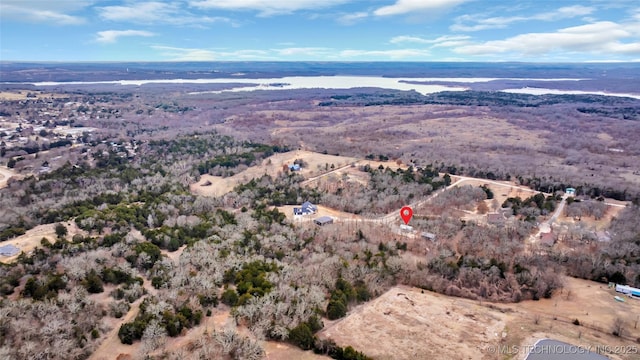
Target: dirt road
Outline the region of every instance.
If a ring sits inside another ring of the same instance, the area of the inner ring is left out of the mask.
[[[15,175],[15,173],[11,170],[6,167],[2,166],[0,166],[0,188],[2,188],[6,187],[8,181],[11,177]]]

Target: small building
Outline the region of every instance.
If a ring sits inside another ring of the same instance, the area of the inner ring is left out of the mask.
[[[551,247],[552,246],[555,244],[555,234],[554,236],[553,232],[548,232],[546,233],[541,233],[540,238],[540,244],[543,245]]]
[[[435,241],[436,239],[436,235],[432,233],[428,232],[422,232],[421,235],[422,238],[432,241]]]
[[[296,163],[288,165],[289,170],[292,171],[299,171],[301,170],[301,166],[298,164],[294,164]]]
[[[616,292],[622,293],[629,296],[630,297],[639,298],[640,300],[640,289],[624,285],[622,285],[616,284],[616,289],[615,287]]]
[[[400,224],[400,229],[404,232],[411,232],[413,231],[413,227],[408,225],[402,224]]]
[[[573,188],[570,187],[565,189],[565,194],[569,196],[575,196],[576,194],[576,190],[577,189]]]
[[[3,256],[9,257],[14,256],[20,253],[21,250],[14,245],[12,244],[8,244],[6,245],[0,246],[0,255]]]
[[[488,214],[487,215],[487,223],[496,225],[499,224],[503,223],[505,219],[502,213],[490,213]]]
[[[334,220],[331,217],[327,216],[323,216],[314,220],[314,223],[320,226],[329,225],[327,224],[332,224]]]

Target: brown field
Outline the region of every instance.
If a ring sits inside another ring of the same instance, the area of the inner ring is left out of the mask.
[[[68,95],[61,94],[47,93],[39,91],[21,90],[23,91],[0,91],[0,100],[9,100],[7,101],[23,100],[27,99],[27,94],[30,93],[36,96],[29,99],[55,98],[68,98]]]
[[[28,254],[41,244],[41,240],[44,236],[52,243],[56,243],[55,224],[46,224],[37,226],[27,231],[25,234],[4,242],[1,244],[12,244],[18,248],[23,252]],[[76,234],[86,235],[86,232],[77,227],[74,221],[68,221],[70,222],[63,223],[68,229],[67,239],[70,239]],[[10,257],[4,257],[0,256],[0,262],[5,263],[10,263],[16,260],[20,254]]]
[[[421,293],[420,289],[398,286],[393,288],[378,298],[356,308],[345,318],[328,325],[319,335],[324,338],[330,338],[342,346],[349,345],[364,352],[375,359],[482,359],[480,349],[499,342],[507,321],[505,314],[481,306],[477,303],[467,300],[453,298],[429,292]]]
[[[349,165],[357,161],[355,158],[323,154],[301,150],[284,153],[275,154],[264,160],[260,165],[251,167],[231,177],[223,178],[218,176],[202,175],[200,181],[190,186],[191,192],[206,196],[220,196],[231,191],[237,185],[265,175],[275,176],[282,171],[283,165],[292,164],[295,159],[302,159],[308,164],[298,173],[306,178],[312,178],[327,172],[325,165],[331,166],[333,164],[335,169]],[[200,186],[208,180],[213,184],[209,186]]]
[[[520,146],[524,141],[536,148],[544,146],[548,131],[525,131],[505,120],[490,115],[488,109],[478,108],[474,110],[479,113],[469,117],[463,112],[452,111],[445,106],[433,105],[423,105],[421,106],[392,106],[346,107],[316,109],[312,112],[285,110],[268,110],[255,112],[255,117],[274,122],[275,128],[272,132],[272,136],[285,137],[289,135],[299,134],[309,128],[321,129],[328,134],[333,134],[342,141],[349,143],[364,143],[370,140],[371,152],[377,152],[375,144],[385,140],[392,132],[410,134],[404,147],[413,142],[422,143],[426,142],[435,144],[445,142],[450,146],[452,137],[456,138],[456,143],[466,148],[481,145],[488,139],[495,139],[508,146]],[[353,119],[365,119],[368,126],[365,130],[360,122]]]
[[[640,328],[634,328],[640,313],[640,300],[630,299],[623,303],[614,301],[615,291],[603,284],[571,278],[567,278],[563,289],[549,299],[537,301],[527,301],[517,304],[495,304],[451,297],[404,286],[395,287],[376,299],[353,309],[345,319],[329,323],[319,336],[332,339],[340,345],[350,345],[376,359],[525,359],[524,351],[508,354],[494,352],[497,346],[529,346],[541,338],[551,338],[582,346],[607,346],[626,345],[640,350],[640,344],[632,340],[640,337]],[[616,317],[621,317],[625,322],[625,338],[614,337],[611,333],[611,325]],[[618,354],[609,356],[613,359],[640,359],[640,354]],[[578,319],[581,325],[573,325],[573,319]]]

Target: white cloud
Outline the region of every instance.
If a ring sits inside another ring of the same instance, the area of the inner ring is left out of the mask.
[[[175,61],[223,61],[246,60],[275,60],[298,59],[333,60],[340,59],[375,58],[396,60],[410,58],[420,58],[424,59],[430,56],[429,51],[424,49],[405,49],[379,50],[337,49],[321,47],[295,47],[260,50],[247,49],[241,50],[223,50],[196,48],[187,48],[159,45],[154,45],[150,47],[159,52],[162,57],[168,60]]]
[[[261,50],[250,50],[222,51],[216,51],[207,49],[195,48],[185,48],[155,45],[150,47],[160,52],[160,55],[171,61],[204,61],[227,60],[273,60],[267,51]]]
[[[458,43],[468,40],[471,37],[463,35],[444,35],[446,36],[441,36],[435,39],[425,39],[420,37],[412,36],[397,36],[391,39],[390,43],[396,44],[405,43],[412,43],[437,45],[438,44],[455,42]]]
[[[105,20],[112,21],[120,21],[147,24],[193,25],[196,24],[220,22],[231,22],[229,19],[221,17],[212,17],[195,15],[181,8],[181,5],[177,3],[170,3],[154,1],[131,3],[124,5],[98,7],[97,10],[100,17]]]
[[[595,8],[577,5],[573,6],[562,7],[554,11],[534,14],[527,16],[495,17],[484,18],[477,15],[463,15],[456,18],[455,23],[449,28],[453,31],[464,31],[468,32],[504,28],[513,23],[518,22],[537,20],[538,21],[553,21],[589,15],[595,11]]]
[[[414,12],[418,12],[443,9],[449,8],[466,2],[470,0],[397,0],[395,4],[379,8],[373,12],[378,16],[382,16],[399,15]]]
[[[300,55],[307,56],[325,56],[334,50],[329,48],[321,47],[289,47],[287,48],[275,49],[271,50],[275,52],[279,55],[286,56],[296,56]]]
[[[289,14],[299,10],[327,8],[348,2],[350,0],[324,0],[322,1],[314,0],[228,0],[192,0],[188,3],[193,7],[202,8],[210,8],[237,11],[258,11],[261,16],[267,16],[283,14]]]
[[[370,15],[366,12],[355,12],[357,13],[346,14],[338,18],[338,22],[339,22],[346,25],[350,25],[355,23],[360,20],[367,18]]]
[[[137,30],[108,30],[104,31],[101,31],[97,33],[96,41],[102,43],[113,43],[117,41],[121,37],[133,37],[131,36],[148,37],[155,36],[155,34],[151,32],[147,31]]]
[[[22,0],[4,0],[0,2],[0,18],[5,19],[14,19],[42,23],[49,23],[59,25],[76,25],[85,23],[87,21],[82,17],[68,14],[82,9],[92,4],[92,1],[82,0],[54,1]]]
[[[408,58],[425,57],[425,58],[430,56],[430,52],[428,50],[420,49],[404,49],[382,50],[356,50],[350,49],[348,50],[343,50],[338,53],[340,58],[352,58],[365,57],[369,58],[373,57],[393,59],[397,60],[398,59]]]
[[[391,38],[390,43],[396,44],[403,43],[414,43],[425,44],[429,44],[433,43],[433,40],[424,39],[419,37],[411,36],[396,36],[396,37]]]
[[[640,44],[635,37],[640,33],[640,23],[620,24],[608,21],[602,21],[589,24],[561,29],[555,32],[522,34],[502,40],[495,40],[461,46],[454,49],[457,53],[469,55],[495,55],[507,53],[513,53],[531,56],[545,55],[560,51],[568,53],[587,53],[601,55],[625,55],[640,54]],[[621,41],[630,38],[637,41],[625,43]]]
[[[151,46],[154,50],[158,50],[162,56],[171,60],[176,61],[209,61],[218,60],[217,54],[213,51],[204,49],[187,48],[183,48],[164,46]]]

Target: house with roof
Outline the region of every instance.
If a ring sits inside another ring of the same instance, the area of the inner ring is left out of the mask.
[[[571,187],[569,187],[565,189],[565,194],[568,196],[575,196],[576,194],[576,189]]]
[[[299,171],[301,170],[301,166],[298,164],[295,163],[293,164],[288,165],[290,171]]]
[[[302,207],[294,207],[293,211],[294,215],[310,215],[315,214],[318,210],[317,206],[313,204],[308,201],[306,201],[300,206]]]

